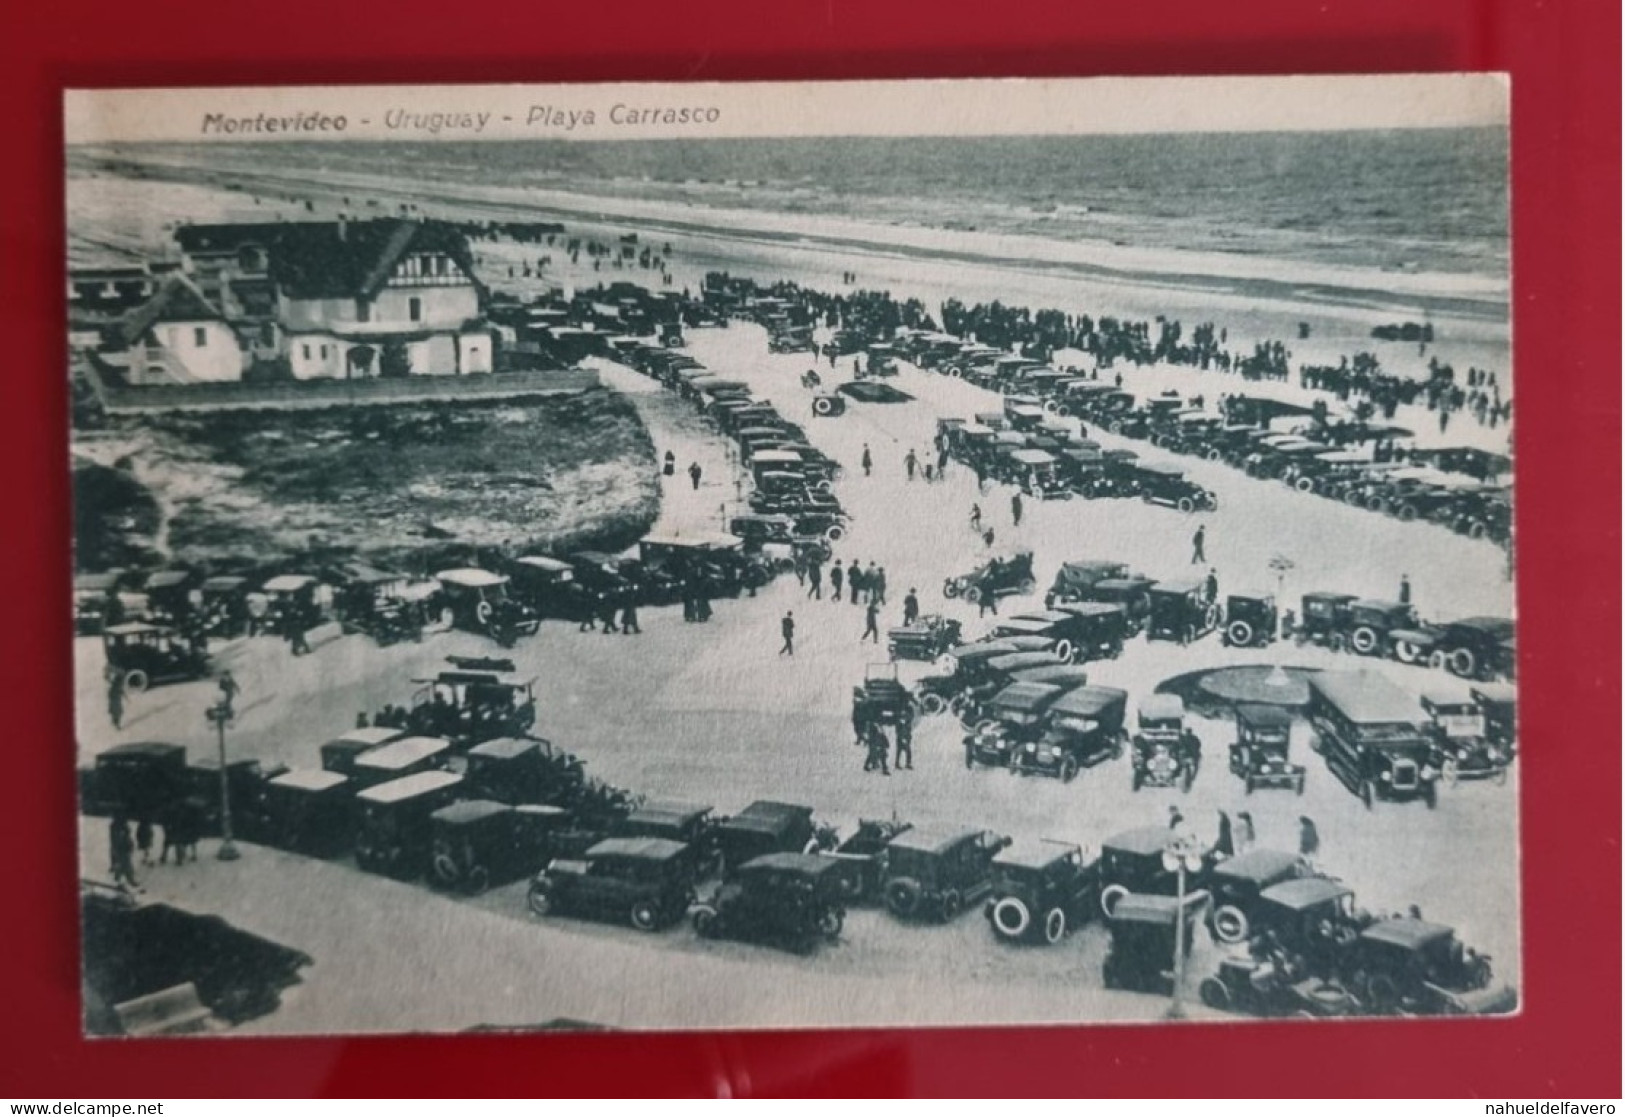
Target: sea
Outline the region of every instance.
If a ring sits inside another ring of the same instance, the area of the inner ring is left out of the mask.
[[[1339,265],[1507,276],[1509,143],[1506,128],[1292,133],[967,137],[736,139],[626,141],[359,142],[224,146],[172,145],[175,152],[203,162],[274,161],[283,172],[305,167],[372,175],[387,167],[410,167],[413,179],[575,191],[790,213],[842,216],[898,224],[1256,255]]]

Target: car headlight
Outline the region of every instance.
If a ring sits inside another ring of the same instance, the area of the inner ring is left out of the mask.
[[[1032,743],[1026,744],[1025,751],[1029,754],[1034,754],[1037,750],[1037,746]]]
[[[1430,765],[1422,767],[1420,775],[1423,780],[1433,780],[1439,773]]]
[[[1391,773],[1385,771],[1380,774],[1379,778],[1381,782],[1386,783],[1391,782]]]

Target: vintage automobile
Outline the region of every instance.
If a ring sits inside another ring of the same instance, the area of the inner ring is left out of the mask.
[[[217,916],[196,914],[164,903],[141,902],[124,892],[105,886],[81,885],[81,943],[84,951],[85,1029],[88,1034],[147,1036],[202,1032],[247,1022],[277,1010],[282,990],[301,981],[300,971],[313,962],[309,955],[240,929]]]
[[[76,635],[99,635],[107,623],[118,623],[121,606],[110,609],[109,602],[116,598],[120,586],[127,576],[122,570],[94,573],[83,573],[75,575],[73,583],[75,630]]]
[[[373,725],[354,728],[323,744],[319,751],[322,770],[348,777],[353,776],[355,762],[361,755],[409,735],[405,729],[389,726]]]
[[[754,591],[771,581],[771,570],[764,564],[753,560],[745,554],[743,540],[736,536],[718,533],[687,535],[672,534],[647,536],[638,544],[644,600],[653,604],[668,604],[682,600],[685,585],[704,585],[709,596],[737,596],[746,590]]]
[[[1036,648],[1029,651],[1016,651],[988,659],[982,664],[980,677],[974,681],[964,680],[965,685],[949,703],[949,707],[965,728],[972,729],[988,718],[983,709],[987,702],[1015,681],[1018,674],[1029,671],[1063,664],[1049,648]],[[1042,639],[1034,637],[1009,638],[1018,641]]]
[[[714,808],[708,805],[656,800],[642,803],[612,827],[610,836],[632,838],[638,837],[659,838],[682,842],[694,851],[696,873],[701,877],[713,876],[722,871],[724,862],[716,836],[717,819],[713,817]]]
[[[1274,596],[1269,594],[1233,594],[1227,596],[1223,617],[1223,643],[1228,647],[1267,647],[1275,641],[1279,627],[1279,614]]]
[[[1300,616],[1293,634],[1298,644],[1315,643],[1337,650],[1343,650],[1347,644],[1347,628],[1348,606],[1357,599],[1356,595],[1331,592],[1313,592],[1302,595]]]
[[[379,569],[363,564],[349,564],[336,572],[335,613],[347,632],[367,633],[382,646],[421,638],[429,602],[439,591],[435,582],[416,582],[404,575]]]
[[[1052,642],[1050,649],[1059,660],[1076,663],[1084,659],[1084,651],[1092,644],[1098,643],[1099,637],[1076,611],[1057,609],[1019,614],[1001,621],[995,626],[993,634],[996,638],[1015,636],[1041,637]]]
[[[247,577],[230,575],[217,575],[205,579],[199,589],[204,631],[208,636],[229,639],[249,634],[251,616],[248,603],[250,583]]]
[[[924,676],[918,683],[914,693],[915,706],[923,715],[933,715],[948,711],[961,718],[973,717],[976,704],[1005,684],[1005,676],[991,667],[992,663],[1023,651],[1048,649],[1049,642],[1041,638],[1004,638],[980,640],[948,649],[937,660],[943,672]],[[1047,653],[1046,666],[1059,663]]]
[[[1146,631],[1147,640],[1171,640],[1189,644],[1218,629],[1221,619],[1219,605],[1208,598],[1205,584],[1196,580],[1168,580],[1154,583],[1148,590],[1150,602]]]
[[[1106,918],[1110,939],[1102,967],[1102,982],[1106,989],[1120,989],[1165,995],[1172,993],[1175,978],[1174,963],[1176,942],[1181,946],[1187,962],[1192,948],[1196,927],[1208,901],[1206,892],[1195,890],[1186,894],[1183,909],[1175,896],[1151,894],[1126,895],[1116,902]]]
[[[475,568],[460,568],[437,572],[435,576],[441,587],[442,599],[441,622],[457,629],[491,637],[503,646],[511,646],[519,636],[535,634],[540,625],[540,618],[534,610],[508,593],[510,577]]]
[[[1253,932],[1260,895],[1277,884],[1314,875],[1302,858],[1295,854],[1262,848],[1253,848],[1231,857],[1214,861],[1203,882],[1213,899],[1205,921],[1215,941],[1231,945],[1246,942]]]
[[[990,892],[993,884],[992,861],[997,853],[1012,843],[1011,839],[980,828],[939,828],[913,829],[895,837],[888,847],[881,889],[887,908],[896,918],[951,920]]]
[[[721,855],[724,873],[730,873],[753,858],[779,852],[816,853],[824,843],[818,827],[813,822],[813,808],[767,800],[760,800],[752,803],[736,815],[718,820],[712,831],[712,837]]]
[[[250,595],[249,602],[251,613],[258,611],[256,626],[257,632],[285,635],[297,629],[307,630],[321,623],[324,617],[324,599],[328,589],[313,576],[305,574],[283,574],[270,577],[262,583],[257,595]]]
[[[416,687],[409,707],[382,711],[373,718],[375,725],[391,724],[419,735],[445,737],[461,749],[502,737],[522,737],[534,726],[536,718],[535,679],[502,672],[482,670],[444,670],[433,676],[412,679]]]
[[[441,738],[421,736],[404,736],[376,748],[364,750],[352,759],[349,775],[361,788],[369,787],[417,773],[447,768],[453,751],[451,742]]]
[[[1103,579],[1087,589],[1085,601],[1117,605],[1122,607],[1125,627],[1125,636],[1130,637],[1140,634],[1144,629],[1149,616],[1151,604],[1150,588],[1156,583],[1151,579],[1135,575],[1129,575],[1124,577]]]
[[[1107,579],[1126,577],[1129,572],[1128,565],[1119,562],[1096,560],[1079,560],[1062,564],[1045,596],[1045,607],[1050,610],[1063,603],[1092,600],[1088,594],[1095,585]]]
[[[429,871],[432,851],[430,815],[459,798],[463,782],[461,776],[442,770],[425,770],[360,790],[354,798],[357,807],[355,853],[358,868],[407,881],[419,879]]]
[[[189,790],[186,750],[183,746],[157,742],[133,742],[112,747],[97,755],[92,768],[81,776],[80,807],[82,813],[93,816],[116,816],[157,818],[173,803],[185,797]]]
[[[828,541],[820,533],[803,533],[797,530],[797,519],[791,515],[747,513],[733,516],[728,521],[728,533],[742,540],[744,553],[748,556],[759,556],[780,569],[791,569],[799,555],[820,563],[828,561],[832,553]]]
[[[1261,787],[1291,787],[1299,796],[1304,792],[1306,767],[1290,762],[1292,715],[1280,707],[1245,703],[1234,708],[1238,737],[1229,748],[1229,768],[1232,773],[1243,780],[1247,795]]]
[[[1047,499],[1066,497],[1071,491],[1062,475],[1057,458],[1046,450],[1033,448],[1018,448],[1001,457],[1001,479],[1022,489],[1034,498]]]
[[[578,758],[542,739],[530,737],[502,737],[485,741],[470,748],[465,757],[465,778],[470,795],[512,805],[557,803],[583,784],[583,764]]]
[[[265,791],[270,833],[269,844],[312,857],[327,858],[341,856],[349,851],[354,837],[354,785],[344,774],[324,769],[293,769],[269,780]]]
[[[783,326],[772,331],[769,338],[769,351],[775,353],[814,352],[815,348],[812,326]]]
[[[895,663],[866,665],[864,684],[853,689],[853,726],[895,726],[901,724],[912,724],[915,716],[914,701],[908,690],[898,679]]]
[[[1441,773],[1437,745],[1419,728],[1422,712],[1416,698],[1371,671],[1343,672],[1323,671],[1309,678],[1311,696],[1307,712],[1316,734],[1315,746],[1325,759],[1330,770],[1370,808],[1379,799],[1421,799],[1431,809],[1437,806],[1437,781]]]
[[[513,597],[535,612],[539,619],[558,619],[579,621],[591,614],[592,598],[578,580],[575,567],[567,561],[547,555],[527,555],[515,559],[509,568],[510,587]]]
[[[1390,634],[1415,629],[1417,625],[1416,612],[1410,604],[1373,599],[1356,599],[1347,603],[1343,621],[1349,647],[1357,654],[1371,656],[1386,654],[1390,646]]]
[[[902,659],[934,661],[947,651],[961,644],[961,626],[959,620],[938,614],[927,614],[919,617],[911,624],[889,629],[887,635],[888,653],[892,659]]]
[[[1485,683],[1471,689],[1472,696],[1479,706],[1484,718],[1486,740],[1505,749],[1509,760],[1515,755],[1517,743],[1516,689],[1508,683]]]
[[[1008,769],[1024,744],[1037,740],[1044,730],[1046,711],[1070,689],[1062,685],[1017,681],[1003,688],[982,704],[978,712],[980,719],[973,732],[964,738],[965,767],[971,769],[979,765]]]
[[[812,854],[783,852],[761,855],[746,862],[709,897],[694,904],[689,913],[695,932],[703,938],[735,938],[785,946],[803,953],[813,950],[819,942],[836,941],[844,925],[848,867],[842,861]]]
[[[1120,901],[1131,895],[1175,895],[1177,888],[1176,874],[1165,867],[1163,856],[1176,834],[1165,826],[1148,826],[1120,832],[1102,843],[1098,867],[1100,890],[1099,900],[1102,913],[1110,917]],[[1204,875],[1197,874],[1198,884]]]
[[[812,400],[812,412],[815,416],[828,418],[842,415],[846,412],[848,404],[845,396],[834,392],[816,394]]]
[[[1081,769],[1121,756],[1127,742],[1127,730],[1123,727],[1128,693],[1119,689],[1089,685],[1070,690],[1049,705],[1043,733],[1037,740],[1023,742],[1010,759],[1010,769],[1017,774],[1051,776],[1066,782],[1073,780]]]
[[[141,591],[147,598],[147,620],[184,629],[201,603],[200,585],[202,580],[196,572],[186,569],[173,568],[151,572],[142,580]]]
[[[1217,509],[1217,498],[1215,494],[1187,478],[1183,470],[1177,467],[1143,462],[1138,464],[1136,479],[1140,498],[1148,503],[1172,507],[1186,513]]]
[[[1505,740],[1491,740],[1483,708],[1474,694],[1432,686],[1421,695],[1420,704],[1429,719],[1426,729],[1432,733],[1441,757],[1442,778],[1452,786],[1463,780],[1491,779],[1498,784],[1505,784],[1513,752]]]
[[[1511,677],[1513,665],[1505,645],[1514,636],[1514,624],[1509,618],[1473,617],[1436,625],[1417,626],[1413,617],[1411,625],[1391,630],[1388,645],[1394,657],[1404,663],[1424,663],[1436,670],[1444,669],[1461,678],[1472,680],[1489,680],[1498,677]]]
[[[190,681],[206,677],[210,671],[210,661],[204,643],[190,638],[169,627],[143,622],[127,622],[105,627],[101,636],[109,669],[120,672],[124,689],[131,693],[140,693],[155,685]]]
[[[1082,849],[1074,843],[1045,840],[1033,843],[1018,843],[1000,852],[993,860],[993,886],[983,910],[995,935],[1007,941],[1032,941],[1055,945],[1070,931],[1081,928],[1098,913],[1098,883],[1095,863],[1085,859]]]
[[[608,838],[591,846],[578,858],[556,858],[531,881],[526,898],[530,912],[538,916],[568,913],[614,922],[625,921],[639,931],[654,932],[673,924],[687,911],[694,898],[695,870],[693,851],[686,844],[662,838]]]
[[[912,824],[894,818],[887,820],[860,819],[858,825],[850,835],[839,839],[833,847],[818,850],[820,855],[840,860],[847,867],[842,879],[847,902],[851,904],[880,903],[882,898],[882,880],[887,850],[891,841],[901,834],[912,829]]]
[[[1185,727],[1185,702],[1176,694],[1154,694],[1141,700],[1138,712],[1139,731],[1133,738],[1132,768],[1132,785],[1135,792],[1144,787],[1177,787],[1188,793],[1200,767],[1201,745],[1197,734]]]
[[[1057,604],[1054,611],[1069,614],[1075,619],[1068,628],[1066,639],[1072,644],[1072,659],[1077,662],[1117,658],[1123,651],[1124,641],[1129,629],[1128,613],[1122,605],[1103,602],[1080,601]]]
[[[985,596],[1027,595],[1037,588],[1033,572],[1033,553],[1025,550],[1007,558],[996,557],[973,572],[947,579],[942,591],[947,598],[963,597],[974,604]]]
[[[552,860],[551,836],[567,827],[570,815],[560,807],[533,804],[517,806],[480,799],[465,799],[434,811],[429,820],[432,848],[430,881],[440,887],[477,895],[493,885],[529,877]]]
[[[1486,1015],[1514,1012],[1519,1001],[1514,987],[1494,983],[1491,959],[1462,944],[1452,928],[1411,917],[1378,920],[1362,930],[1348,960],[1348,986],[1358,999],[1364,1013],[1378,1015]]]
[[[1201,1002],[1212,1009],[1264,1017],[1324,1018],[1357,1015],[1361,1008],[1357,999],[1335,978],[1310,973],[1303,961],[1266,939],[1254,939],[1246,952],[1222,957],[1217,972],[1204,978],[1198,988]]]

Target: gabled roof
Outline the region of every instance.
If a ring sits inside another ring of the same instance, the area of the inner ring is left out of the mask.
[[[126,344],[134,344],[157,322],[185,322],[224,321],[224,315],[186,276],[176,273],[167,277],[152,298],[123,317],[117,327]]]

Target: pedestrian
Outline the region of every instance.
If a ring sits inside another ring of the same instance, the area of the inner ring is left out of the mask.
[[[949,459],[949,454],[946,445],[939,446],[936,466],[939,479],[945,475],[946,467]]]
[[[918,462],[915,451],[911,448],[905,457],[905,469],[908,480],[913,481]]]
[[[669,477],[673,477],[675,473],[675,455],[671,450],[667,450],[664,455],[662,471],[664,476]]]
[[[935,481],[934,468],[932,463],[928,462],[924,465],[923,475],[924,479],[928,485]]]
[[[993,547],[995,540],[995,533],[993,528],[990,526],[984,530],[982,537],[985,546],[989,548]]]
[[[903,622],[905,626],[914,624],[919,619],[919,603],[915,589],[911,587],[905,597],[903,604]]]
[[[997,595],[985,589],[977,594],[978,619],[990,612],[997,616]]]
[[[150,867],[152,863],[151,856],[151,851],[154,839],[153,825],[150,819],[145,816],[138,820],[135,833],[135,845],[140,854],[142,867]]]
[[[1173,831],[1178,831],[1185,821],[1182,813],[1177,805],[1170,805],[1169,810],[1168,830]]]
[[[823,595],[823,580],[822,567],[814,560],[806,568],[805,576],[808,586],[807,598],[822,600]],[[838,565],[831,572],[831,581],[837,588],[835,592],[839,593]]]
[[[621,629],[623,634],[641,634],[636,606],[635,594],[628,593],[624,601],[621,613]]]
[[[712,618],[713,612],[710,602],[709,585],[705,580],[700,579],[696,581],[694,609],[696,621],[700,623],[708,622]]]
[[[1251,848],[1256,842],[1256,832],[1251,812],[1244,811],[1237,814],[1233,838],[1237,852],[1244,852]]]
[[[1400,604],[1407,605],[1411,604],[1412,592],[1411,585],[1408,574],[1402,574],[1400,582],[1399,593],[1399,600]]]
[[[1205,554],[1205,525],[1199,525],[1192,538],[1193,551],[1191,560],[1191,564],[1206,564],[1207,560]]]
[[[178,805],[177,813],[181,826],[181,831],[177,839],[177,866],[188,859],[195,864],[197,860],[197,843],[202,835],[203,823],[201,806],[191,800],[187,800]]]
[[[886,604],[886,595],[887,581],[885,570],[882,566],[875,571],[872,598],[876,604],[882,605]]]
[[[598,601],[600,615],[601,631],[605,634],[613,634],[618,631],[616,618],[617,612],[615,599],[607,592],[599,592]]]
[[[297,657],[309,653],[310,651],[305,630],[301,621],[296,617],[291,617],[287,623],[287,637],[292,655]]]
[[[795,624],[792,612],[787,611],[781,621],[781,630],[783,641],[779,654],[794,657],[794,638]]]
[[[360,729],[364,729],[369,727],[369,721],[367,713],[363,710],[358,712],[356,717],[355,728]]]
[[[878,769],[882,774],[887,776],[891,774],[887,759],[887,742],[884,734],[877,725],[869,725],[866,738],[867,750],[864,771],[872,771]]]
[[[912,769],[912,721],[905,715],[894,728],[895,746],[894,766],[897,770]]]
[[[1023,507],[1021,496],[1019,491],[1012,495],[1011,502],[1011,513],[1014,526],[1019,527],[1021,522]]]
[[[1210,568],[1204,584],[1204,590],[1208,604],[1217,603],[1219,587],[1215,568]]]
[[[177,803],[166,808],[159,820],[163,831],[163,840],[160,852],[159,864],[167,864],[171,850],[175,850],[177,866],[183,863],[181,836],[184,825],[180,817],[181,809]]]
[[[137,887],[133,861],[134,843],[130,833],[128,821],[122,816],[115,816],[110,825],[109,837],[110,843],[110,871],[114,885],[133,889]]]
[[[702,474],[702,466],[696,461],[691,463],[688,472],[691,479],[693,490],[697,491],[700,485]]]
[[[870,448],[866,442],[862,448],[861,467],[865,476],[869,477],[872,473],[873,460]]]
[[[1229,858],[1236,853],[1232,823],[1227,811],[1219,810],[1218,815],[1218,836],[1212,851],[1217,855]]]
[[[107,673],[107,705],[109,719],[115,730],[120,730],[124,711],[125,688],[123,672],[110,666]]]
[[[866,608],[866,617],[864,634],[860,637],[860,643],[867,638],[878,645],[878,605],[871,599]]]
[[[858,561],[854,560],[849,564],[847,578],[849,593],[849,600],[851,604],[858,604],[860,600],[860,595],[864,592],[866,575]]]
[[[1309,866],[1314,866],[1320,850],[1320,839],[1316,825],[1308,816],[1300,816],[1299,847],[1299,854]]]
[[[880,577],[877,565],[872,560],[864,574],[865,602],[875,601],[880,589],[879,585]]]
[[[808,563],[806,555],[798,548],[794,553],[792,563],[793,572],[800,586],[806,586],[808,575]]]
[[[220,705],[224,707],[228,719],[234,715],[234,700],[241,691],[230,669],[221,672],[218,682],[218,686],[221,696]]]
[[[830,576],[830,581],[832,589],[832,601],[838,603],[842,600],[845,572],[840,559],[836,559],[831,569]]]

